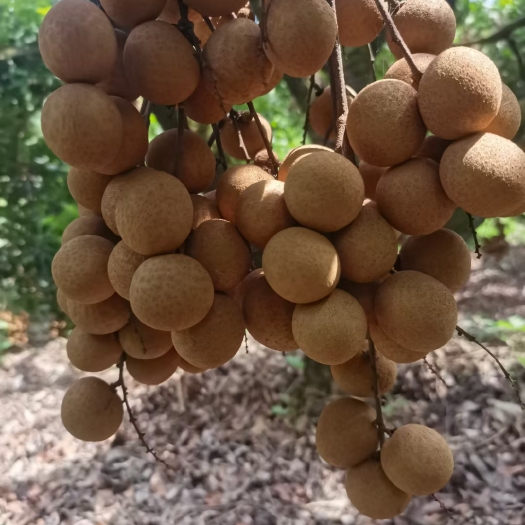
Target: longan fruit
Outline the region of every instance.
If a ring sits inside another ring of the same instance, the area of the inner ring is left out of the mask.
[[[198,85],[195,90],[185,102],[185,109],[187,117],[198,123],[205,124],[213,124],[218,122],[228,114],[232,108],[231,105],[223,102],[222,104],[213,91],[208,90],[203,76],[201,78]]]
[[[109,279],[115,291],[125,299],[129,300],[130,287],[133,276],[138,267],[146,260],[146,256],[140,254],[132,250],[126,245],[124,241],[121,241],[116,244],[111,253],[108,260],[108,273]]]
[[[101,213],[101,205],[102,197],[107,186],[113,178],[108,176],[88,170],[82,170],[75,168],[70,168],[67,178],[67,185],[72,197],[76,202],[100,215]]]
[[[250,272],[243,280],[240,284],[233,289],[225,292],[232,297],[236,301],[238,305],[242,308],[244,299],[248,291],[259,279],[263,278],[264,274],[262,268],[260,268]]]
[[[427,352],[418,352],[404,347],[400,345],[387,336],[381,328],[376,322],[369,322],[369,328],[370,336],[378,351],[389,360],[399,364],[413,363],[425,358]]]
[[[77,204],[77,206],[79,217],[83,217],[87,216],[88,217],[99,216],[101,215],[97,214],[91,210],[88,209],[79,204]]]
[[[69,315],[68,312],[68,300],[64,293],[58,288],[57,289],[56,297],[57,303],[61,311],[67,315]]]
[[[185,3],[191,8],[202,15],[212,17],[224,16],[240,10],[246,4],[246,0],[222,0],[218,2],[215,0],[186,0]]]
[[[88,442],[98,442],[107,439],[116,433],[123,420],[123,412],[122,401],[112,388],[104,381],[96,377],[86,377],[77,380],[69,387],[62,401],[61,410],[61,416],[62,422],[67,431],[76,438]]]
[[[214,202],[202,195],[190,195],[193,206],[193,221],[192,230],[194,230],[200,226],[204,222],[214,219],[222,219],[217,207]]]
[[[159,385],[171,377],[177,369],[180,361],[180,357],[173,347],[170,350],[159,357],[152,359],[137,359],[133,357],[127,356],[126,361],[126,367],[130,375],[138,382],[146,385],[155,386]]]
[[[456,303],[452,294],[446,286],[432,277],[416,271],[401,271],[390,277],[379,286],[375,298],[375,312],[379,326],[384,330],[385,334],[399,344],[409,349],[423,353],[440,348],[450,340],[454,334],[458,315]]]
[[[368,458],[376,451],[378,444],[378,434],[374,422],[376,418],[376,411],[363,401],[347,397],[335,400],[326,405],[319,418],[316,431],[316,448],[320,457],[329,464],[335,467],[345,469],[360,464]]]
[[[413,72],[405,58],[400,58],[388,69],[384,76],[385,79],[395,79],[403,81],[410,85],[415,89],[418,90],[420,78],[415,78]],[[436,55],[427,53],[414,53],[412,57],[417,68],[423,75],[429,65],[436,57]]]
[[[180,361],[179,362],[179,367],[187,373],[192,374],[198,374],[203,373],[207,370],[192,365],[183,359],[179,356]]]
[[[383,20],[374,0],[337,0],[336,4],[339,41],[342,46],[359,47],[370,43],[376,38],[383,28]]]
[[[340,276],[340,262],[336,251],[332,244],[324,237],[318,233],[305,228],[293,227],[284,230],[276,234],[267,244],[263,253],[262,265],[266,279],[274,291],[283,298],[291,302],[304,304],[320,300],[329,295],[336,287]]]
[[[118,332],[118,338],[122,347],[128,356],[132,357],[139,360],[146,360],[155,359],[167,353],[172,347],[171,336],[170,332],[157,330],[150,327],[142,323],[136,318],[132,317],[129,323]]]
[[[278,176],[278,180],[285,182],[287,178],[290,168],[304,156],[308,155],[312,153],[323,151],[328,152],[333,152],[333,149],[323,146],[315,144],[307,144],[309,145],[300,146],[291,150],[284,159],[280,166]]]
[[[333,116],[333,102],[331,88],[329,86],[324,89],[322,93],[314,99],[310,105],[309,114],[309,123],[313,131],[319,136],[324,139],[336,140],[336,121]],[[347,91],[347,101],[349,107],[353,99]]]
[[[376,190],[377,184],[379,180],[386,172],[388,168],[374,166],[364,161],[360,161],[358,168],[363,180],[365,191],[365,198],[375,201],[376,199]]]
[[[101,10],[91,3],[83,0],[61,0],[52,7],[46,15],[39,30],[38,39],[39,49],[46,67],[56,76],[66,83],[82,82],[93,83],[101,81],[110,75],[117,60],[117,42],[111,23]]]
[[[96,335],[86,333],[77,327],[73,329],[68,338],[67,345],[67,356],[71,363],[77,368],[85,372],[100,372],[114,366],[119,360],[123,351],[116,334]]]
[[[114,246],[112,242],[104,238],[93,235],[85,235],[72,239],[63,245],[54,257],[52,264],[52,275],[56,284],[68,298],[84,304],[94,304],[105,300],[115,293],[108,276],[107,267],[110,254]]]
[[[428,158],[435,161],[435,162],[440,163],[442,158],[445,151],[452,142],[452,141],[440,138],[434,135],[428,135],[425,139],[421,147],[418,152],[413,156],[423,158]]]
[[[502,83],[502,98],[500,107],[496,116],[488,126],[483,131],[487,133],[492,133],[503,137],[511,141],[516,136],[521,124],[521,109],[520,104],[516,96],[508,86]]]
[[[62,236],[62,245],[75,238],[86,235],[91,235],[105,238],[114,243],[118,242],[118,238],[107,227],[103,219],[98,216],[95,215],[91,216],[82,216],[72,221],[65,229]]]
[[[185,255],[171,254],[149,258],[138,268],[133,277],[130,290],[130,299],[132,310],[139,320],[152,328],[165,331],[182,330],[193,326],[200,322],[208,314],[213,302],[214,292],[211,277],[199,262]]]
[[[407,424],[397,429],[392,436],[385,443],[381,452],[381,464],[386,475],[395,486],[407,493],[422,496],[431,494],[440,491],[448,482],[452,475],[454,467],[454,461],[452,453],[445,439],[434,430],[423,425]]]
[[[355,283],[342,278],[341,279],[338,284],[338,288],[339,288],[348,293],[356,299],[364,310],[368,323],[374,322],[375,320],[374,304],[375,294],[379,285],[377,282],[371,283]]]
[[[101,5],[108,17],[117,25],[124,28],[129,29],[148,21],[155,20],[162,12],[166,4],[166,0],[100,0]]]
[[[279,68],[274,67],[273,72],[265,88],[259,96],[263,96],[269,93],[270,92],[279,85],[282,80],[284,76],[283,72],[278,69]]]

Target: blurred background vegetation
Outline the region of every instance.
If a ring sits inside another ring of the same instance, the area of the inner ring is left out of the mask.
[[[37,41],[38,29],[43,17],[54,2],[50,0],[0,0],[0,311],[28,312],[33,320],[50,321],[59,315],[55,300],[55,290],[50,273],[51,261],[60,244],[60,238],[64,227],[78,215],[76,206],[68,192],[66,184],[67,167],[56,158],[45,145],[40,129],[40,111],[45,97],[59,86],[59,82],[45,68],[40,58]],[[475,46],[491,57],[499,67],[503,80],[514,91],[525,109],[525,0],[449,0],[456,13],[458,21],[457,43],[485,40]],[[274,147],[281,160],[291,148],[300,145],[302,139],[307,87],[307,81],[285,78],[273,92],[255,101],[255,108],[268,119],[274,131]],[[346,80],[356,91],[371,82],[373,77],[367,48],[344,49]],[[484,242],[506,234],[512,243],[525,243],[525,228],[522,218],[485,221],[478,229]],[[379,79],[394,61],[381,35],[373,45],[377,53],[376,69]],[[160,122],[169,127],[169,114],[158,107],[152,118],[151,135],[162,132]],[[525,144],[525,134],[523,128],[516,139],[523,148]],[[326,86],[327,79],[321,73],[318,82]],[[321,142],[322,138],[309,136],[309,141]],[[467,224],[460,216],[460,228]]]

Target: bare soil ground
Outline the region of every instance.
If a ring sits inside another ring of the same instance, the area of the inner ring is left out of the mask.
[[[326,466],[317,456],[314,445],[315,421],[326,401],[341,394],[332,388],[326,389],[326,375],[321,368],[317,379],[305,381],[304,370],[290,365],[281,354],[262,348],[250,339],[248,355],[242,348],[234,360],[220,369],[197,377],[178,373],[160,387],[149,388],[128,380],[132,406],[149,440],[171,468],[155,463],[141,446],[128,421],[114,438],[98,445],[76,441],[61,427],[60,402],[69,384],[82,375],[67,362],[64,340],[59,339],[42,348],[29,348],[6,356],[0,365],[0,525],[207,525],[368,525],[375,522],[359,515],[344,496],[344,472]],[[399,367],[398,382],[383,411],[390,427],[410,422],[425,423],[445,434],[454,451],[456,466],[452,482],[436,497],[452,511],[447,514],[433,498],[414,498],[404,516],[385,522],[395,525],[440,525],[449,523],[487,525],[522,525],[525,521],[525,429],[522,412],[511,389],[492,360],[482,350],[458,337],[428,359],[441,373],[447,387],[422,363]],[[468,287],[457,296],[464,320],[475,314],[500,320],[515,314],[525,316],[525,248],[514,248],[499,261],[490,256],[477,263]],[[514,352],[495,339],[488,344],[523,385],[525,371],[516,361]],[[116,369],[102,375],[109,380],[116,378]]]

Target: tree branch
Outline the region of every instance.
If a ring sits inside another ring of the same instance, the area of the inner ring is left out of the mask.
[[[253,103],[251,101],[247,103],[251,116],[254,120],[257,126],[260,135],[265,145],[272,168],[272,175],[277,176],[279,164],[275,156],[269,139],[258,115],[254,107]]]
[[[511,34],[516,30],[522,27],[525,27],[525,16],[512,22],[504,26],[492,34],[487,37],[472,41],[465,42],[458,45],[463,46],[471,46],[480,44],[484,44],[495,43],[499,41],[504,39],[508,39]]]
[[[382,449],[385,439],[386,428],[383,417],[381,399],[379,389],[379,381],[377,369],[377,352],[374,343],[370,337],[369,342],[370,361],[374,379],[374,394],[376,409],[376,424],[378,432],[378,437],[381,450]]]
[[[478,240],[476,229],[473,216],[469,213],[465,212],[467,215],[469,223],[469,228],[472,234],[475,245],[475,252],[477,256],[477,260],[478,259],[482,258],[481,247],[481,246]]]

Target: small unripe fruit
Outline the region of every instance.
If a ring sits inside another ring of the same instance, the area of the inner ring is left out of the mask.
[[[132,250],[121,240],[113,249],[108,260],[108,275],[111,283],[114,289],[119,295],[128,300],[132,278],[135,272],[142,263],[146,260],[146,256],[137,253]]]
[[[118,242],[118,239],[107,227],[103,219],[95,214],[91,216],[82,216],[72,221],[65,229],[62,236],[62,245],[75,238],[86,235],[92,235],[105,238],[114,243]]]
[[[120,359],[123,350],[116,335],[117,334],[97,335],[88,334],[77,327],[70,334],[67,343],[67,354],[70,361],[75,367],[85,372],[100,372],[109,368],[116,364]]]
[[[118,337],[119,341],[127,355],[139,360],[146,360],[155,359],[167,353],[172,347],[171,336],[170,332],[157,330],[150,327],[142,323],[137,318],[132,318],[128,324],[118,332]]]
[[[337,16],[339,40],[342,46],[359,47],[371,43],[381,31],[383,27],[383,20],[374,0],[336,0]]]
[[[168,352],[161,356],[153,359],[138,359],[128,356],[126,359],[126,367],[130,375],[138,382],[147,385],[154,386],[159,385],[171,377],[177,369],[180,361],[180,355],[172,348]]]
[[[395,79],[403,81],[411,86],[418,91],[420,78],[415,77],[408,63],[405,58],[401,58],[390,67],[385,74],[384,79]],[[423,75],[431,62],[436,58],[436,55],[427,53],[417,53],[412,55],[415,64],[418,69]]]

